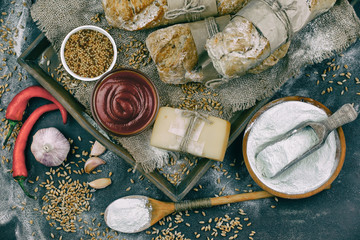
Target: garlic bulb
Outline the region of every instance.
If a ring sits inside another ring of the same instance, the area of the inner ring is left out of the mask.
[[[46,166],[50,167],[55,166],[59,166],[66,158],[70,150],[70,143],[59,130],[53,127],[49,127],[51,128],[46,128],[38,130],[33,137],[33,141],[31,145],[31,151],[37,161]]]

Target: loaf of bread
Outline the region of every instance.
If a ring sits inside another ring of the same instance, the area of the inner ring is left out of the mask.
[[[218,33],[207,41],[206,46],[208,54],[212,60],[214,66],[218,73],[227,78],[235,77],[239,73],[244,73],[248,70],[256,66],[270,55],[270,46],[269,42],[258,30],[252,23],[243,17],[237,16],[227,25],[223,31]]]
[[[195,43],[191,33],[190,24],[179,24],[164,28],[150,33],[146,40],[146,44],[150,54],[157,67],[160,78],[163,82],[171,84],[182,84],[188,82],[203,82],[210,79],[204,79],[202,69],[197,67],[198,63],[198,55]],[[244,59],[243,66],[247,61],[247,65],[254,66],[257,59],[254,58],[264,59],[270,50],[269,45],[265,38],[259,34],[254,26],[249,22],[244,19],[245,23],[242,28],[244,37],[242,41],[242,49],[233,49],[237,51],[241,51],[248,56],[252,53],[254,57],[249,59]],[[276,64],[282,58],[286,55],[289,44],[288,42],[268,57],[259,65],[249,71],[252,73],[258,73]],[[229,37],[228,41],[236,40]]]
[[[278,1],[285,11],[289,9],[286,17],[289,21],[288,25],[283,24],[279,19],[278,14],[273,13],[277,10],[272,10],[263,1],[253,0],[236,16],[230,22],[223,31],[216,34],[207,40],[206,47],[209,56],[217,72],[227,79],[238,77],[249,72],[254,73],[258,73],[274,65],[285,55],[290,44],[290,36],[286,30],[290,29],[292,34],[301,30],[306,24],[317,16],[331,8],[334,4],[336,0],[302,0],[290,2],[284,0]],[[258,22],[255,24],[248,19],[254,18]],[[272,20],[280,22],[280,25],[273,24]],[[268,8],[261,12],[260,6]],[[268,16],[270,20],[263,20]],[[270,26],[271,31],[266,32]],[[259,12],[265,15],[259,16]]]
[[[195,70],[198,60],[198,56],[194,40],[192,36],[189,24],[180,24],[161,29],[151,33],[146,40],[146,45],[153,60],[157,67],[160,79],[164,82],[174,84],[182,84],[187,82],[201,80],[201,76],[199,76],[199,72]]]
[[[183,22],[183,18],[177,18],[170,20],[165,17],[166,12],[169,10],[168,3],[170,0],[102,0],[102,3],[106,18],[110,26],[131,31],[145,29],[178,22]],[[240,10],[249,0],[171,0],[173,1],[183,2],[183,5],[187,3],[198,3],[200,6],[203,2],[213,2],[216,7],[214,14],[210,13],[211,16],[220,16],[230,14],[234,14]],[[206,15],[207,18],[210,15]]]

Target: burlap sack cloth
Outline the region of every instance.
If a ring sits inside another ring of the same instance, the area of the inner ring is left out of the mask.
[[[274,67],[260,74],[254,75],[249,74],[225,84],[215,91],[219,94],[216,99],[221,102],[224,108],[222,117],[229,119],[234,112],[252,107],[258,101],[270,96],[288,79],[296,74],[305,65],[319,62],[343,50],[356,41],[360,34],[360,22],[351,5],[345,0],[339,0],[332,9],[311,22],[293,38],[287,56]],[[38,0],[31,8],[31,16],[51,42],[56,50],[60,49],[61,43],[66,34],[74,28],[83,25],[97,25],[104,28],[109,27],[104,17],[100,22],[95,24],[90,20],[94,15],[103,13],[101,1],[97,0],[78,0],[74,1],[58,0]],[[151,133],[151,129],[139,135],[127,138],[112,138],[118,141],[132,154],[136,161],[142,165],[144,169],[150,171],[155,168],[163,166],[168,157],[168,152],[148,146]],[[146,73],[153,81],[159,91],[161,105],[177,106],[184,95],[180,86],[168,85],[160,81],[157,73],[156,66],[152,63],[139,69]],[[136,32],[130,32],[111,28],[110,33],[120,47],[130,41],[129,35],[144,42],[147,36],[152,30],[148,30]],[[75,96],[85,107],[89,109],[89,99],[94,83],[90,83],[89,87],[76,89]],[[128,66],[128,62],[121,52],[118,57],[118,63],[124,66]],[[219,111],[212,111],[211,115],[218,115]]]

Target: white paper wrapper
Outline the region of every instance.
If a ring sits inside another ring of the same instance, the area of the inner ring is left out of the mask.
[[[220,77],[221,77],[214,67],[208,54],[205,48],[206,42],[208,38],[210,38],[217,33],[222,31],[231,20],[231,16],[229,15],[219,17],[215,18],[211,17],[206,19],[202,21],[191,23],[189,24],[192,35],[195,43],[198,56],[198,61],[197,66],[192,75],[186,76],[186,79],[193,81],[204,82],[211,81]]]
[[[336,0],[296,0],[292,1],[280,0],[253,0],[242,9],[236,15],[226,27],[223,31],[215,35],[207,41],[206,48],[216,70],[222,75],[224,80],[238,77],[245,74],[249,70],[259,65],[268,57],[281,46],[290,40],[294,34],[301,30],[303,27],[317,16],[329,10],[334,4]]]
[[[231,19],[230,15],[226,15],[221,17],[205,19],[205,20],[192,23],[189,23],[190,28],[192,36],[194,40],[199,58],[200,59],[202,55],[206,55],[207,58],[207,53],[205,49],[206,40],[218,32],[221,32],[230,21]],[[215,24],[215,26],[209,26],[213,24]]]
[[[169,127],[168,132],[173,134],[177,136],[177,141],[175,145],[169,147],[172,149],[177,150],[181,150],[181,144],[183,140],[186,136],[186,132],[191,120],[189,117],[183,117],[182,110],[178,109],[175,110],[176,116],[175,120],[171,123],[170,128]],[[190,134],[188,144],[184,147],[186,147],[187,152],[197,155],[201,156],[203,152],[204,144],[203,142],[199,142],[199,138],[205,124],[205,122],[201,120],[198,120],[195,124],[193,130]]]
[[[165,19],[169,20],[169,23],[177,23],[191,21],[198,21],[198,20],[213,16],[217,16],[218,14],[216,0],[167,0],[167,4],[168,8],[167,12],[165,14]]]
[[[204,79],[202,68],[205,62],[211,62],[205,49],[206,40],[214,34],[223,29],[230,22],[230,15],[213,18],[211,17],[204,20],[192,23],[180,24],[157,30],[149,35],[146,40],[146,44],[152,58],[156,64],[161,80],[164,82],[172,84],[181,84],[187,82],[200,82]],[[218,75],[214,68],[211,68],[211,78]],[[206,74],[210,74],[209,70]]]
[[[320,14],[329,10],[333,6],[336,1],[334,0],[323,0],[313,4],[313,1],[305,0],[295,0],[291,1],[285,0],[253,0],[235,15],[241,16],[252,22],[269,41],[272,52],[279,48],[279,47],[287,41],[290,40],[293,34],[299,31],[310,21]]]
[[[214,17],[237,13],[242,7],[248,3],[248,0],[145,0],[101,0],[103,7],[106,19],[110,26],[130,31],[134,31],[178,23],[182,23],[198,21],[210,17]]]

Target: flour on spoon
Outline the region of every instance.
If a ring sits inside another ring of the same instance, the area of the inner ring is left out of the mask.
[[[114,230],[119,231],[125,233],[133,233],[137,232],[141,230],[145,227],[150,227],[151,217],[151,213],[152,209],[147,197],[139,196],[136,197],[120,198],[111,203],[107,208],[105,214],[106,218],[105,219],[107,225]]]

